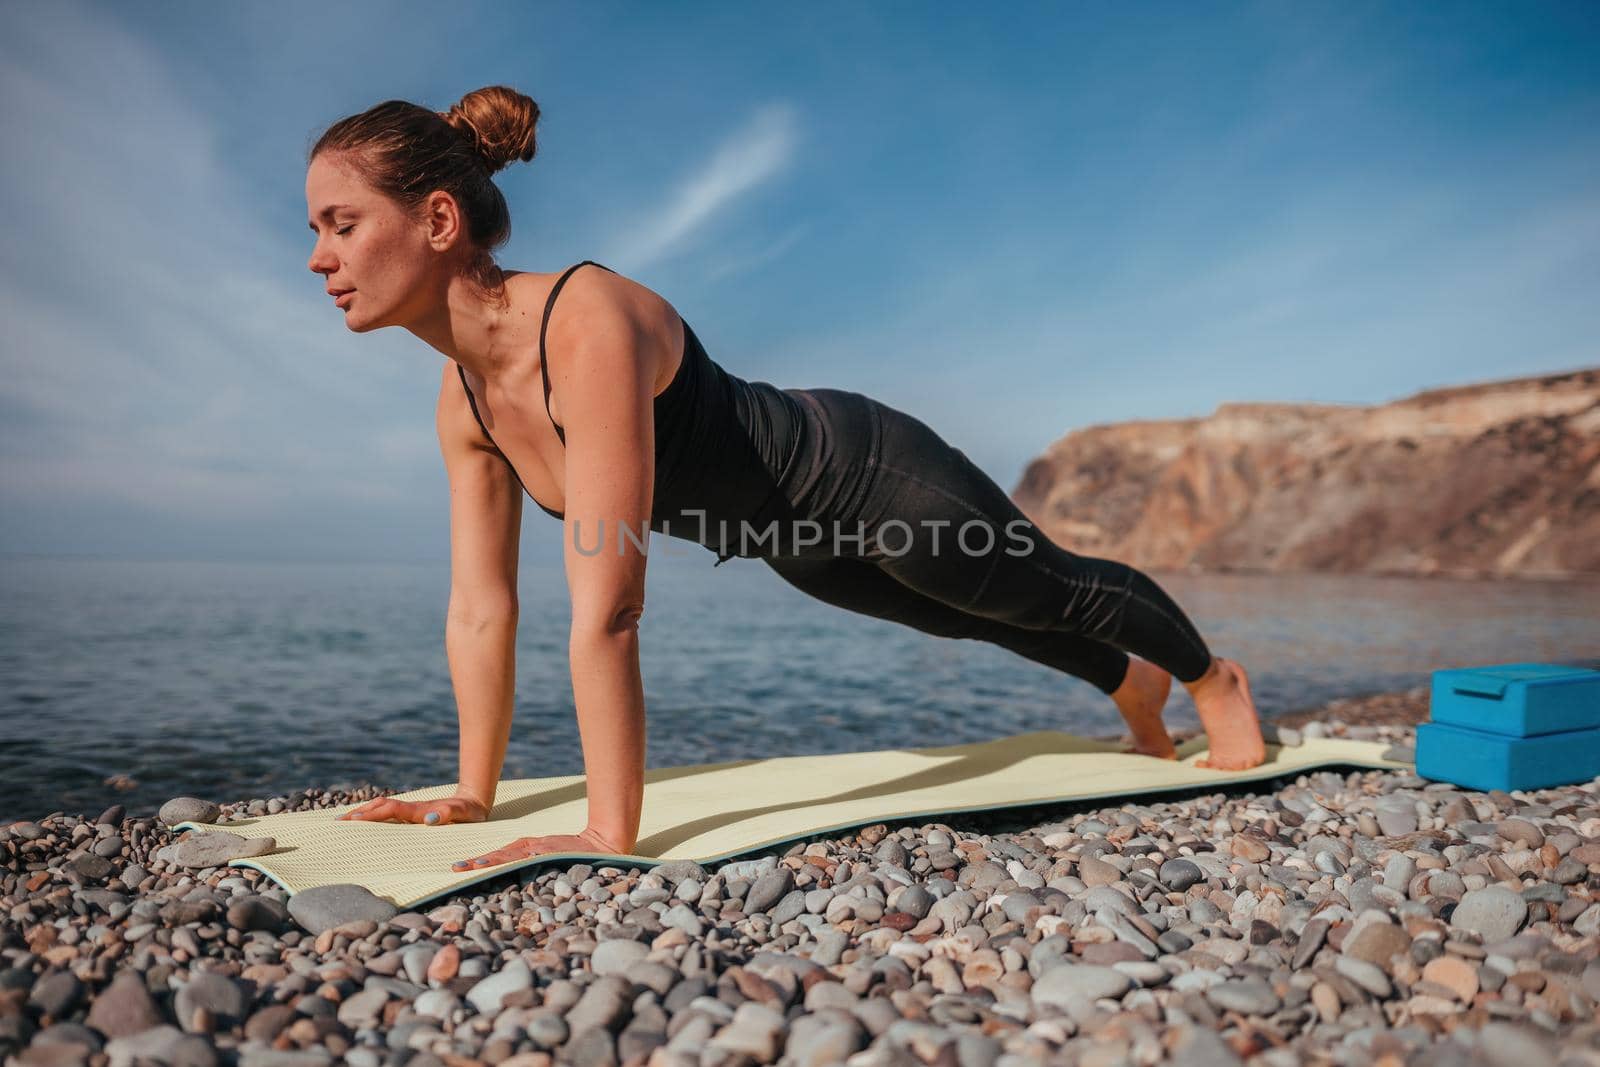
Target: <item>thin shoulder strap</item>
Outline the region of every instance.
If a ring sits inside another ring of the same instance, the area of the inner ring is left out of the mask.
[[[515,467],[499,448],[488,428],[481,417],[474,395],[467,381],[464,369],[461,365],[457,363],[458,373],[473,414],[484,434],[512,471],[523,491],[532,498]]]
[[[466,378],[464,368],[459,362],[457,366],[459,376],[474,416],[490,443],[498,447],[483,420],[476,404],[475,397]]]
[[[457,363],[459,376],[473,414],[479,425],[501,459],[512,472],[524,494],[542,510],[555,518],[565,520],[563,515],[540,502],[528,489],[515,467],[494,440],[482,418],[472,390],[466,379],[464,368]]]
[[[565,440],[563,428],[555,423],[549,407],[550,383],[547,371],[546,345],[545,340],[548,325],[556,298],[570,276],[582,265],[594,265],[608,271],[612,269],[591,260],[585,260],[568,268],[553,286],[547,300],[541,324],[539,341],[540,349],[540,365],[545,408],[552,425],[563,444]]]

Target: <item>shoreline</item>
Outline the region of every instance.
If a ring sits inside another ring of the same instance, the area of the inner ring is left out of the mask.
[[[1221,791],[1010,809],[820,835],[705,868],[682,862],[645,870],[586,864],[526,868],[409,912],[373,917],[291,915],[284,890],[253,868],[181,867],[166,848],[181,837],[153,818],[59,816],[0,828],[0,1052],[21,1064],[132,1067],[136,1061],[276,1067],[573,1063],[589,1067],[747,1067],[752,1064],[985,1067],[1064,1063],[1349,1064],[1452,1061],[1589,1062],[1600,987],[1600,801],[1593,781],[1523,794],[1479,793],[1393,771],[1333,769]],[[1412,744],[1425,689],[1339,700],[1272,719],[1271,728]],[[347,793],[319,789],[223,805],[224,816],[266,803],[315,810],[381,795],[370,786]]]

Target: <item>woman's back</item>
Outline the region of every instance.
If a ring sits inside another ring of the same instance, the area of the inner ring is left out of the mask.
[[[725,370],[710,357],[688,323],[681,316],[683,354],[673,379],[654,399],[655,472],[650,529],[696,542],[717,552],[720,546],[738,547],[741,520],[759,529],[786,512],[780,487],[806,432],[807,412],[798,395],[761,381],[748,381]],[[545,305],[540,334],[540,369],[549,413],[546,331],[557,297],[568,278],[586,263],[609,270],[588,259],[567,269],[552,287]],[[485,434],[493,441],[462,370],[461,381]],[[563,514],[540,503],[523,483],[525,493],[546,513],[561,520]],[[722,548],[719,560],[745,553]],[[559,438],[565,442],[564,430],[550,417]]]

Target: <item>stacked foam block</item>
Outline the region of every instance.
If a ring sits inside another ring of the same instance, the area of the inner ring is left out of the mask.
[[[1417,729],[1416,765],[1419,776],[1481,790],[1528,790],[1587,781],[1600,776],[1600,671],[1550,664],[1523,663],[1475,668],[1436,671],[1431,678],[1430,720]]]

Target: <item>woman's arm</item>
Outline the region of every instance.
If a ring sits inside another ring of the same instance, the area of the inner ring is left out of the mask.
[[[484,435],[472,413],[453,361],[446,361],[435,423],[450,485],[451,585],[445,636],[446,652],[457,704],[459,728],[458,794],[481,800],[486,812],[492,808],[512,725],[515,682],[515,642],[518,620],[517,580],[522,490],[513,470]]]
[[[646,732],[637,625],[644,606],[647,537],[653,497],[654,459],[653,395],[662,335],[624,280],[596,271],[572,278],[552,319],[546,349],[552,393],[558,400],[566,440],[564,556],[572,609],[569,649],[572,684],[587,777],[588,824],[585,830],[620,852],[630,852],[637,842],[642,811]]]

